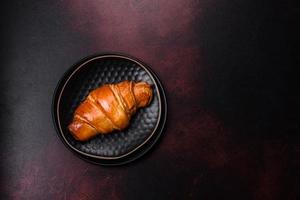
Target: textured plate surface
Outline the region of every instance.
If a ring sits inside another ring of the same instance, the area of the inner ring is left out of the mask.
[[[122,55],[103,55],[90,58],[80,62],[67,72],[60,82],[55,93],[54,98],[53,113],[55,125],[59,134],[63,140],[65,144],[82,157],[97,163],[104,164],[117,164],[127,162],[138,157],[147,151],[154,143],[162,131],[166,116],[166,104],[163,90],[159,81],[153,72],[143,64],[136,60]],[[149,106],[138,110],[131,120],[128,128],[122,131],[118,131],[105,135],[99,135],[92,139],[86,142],[80,142],[75,140],[71,135],[67,128],[73,117],[73,114],[78,105],[83,101],[90,91],[104,84],[111,83],[116,83],[125,80],[140,81],[144,81],[152,85],[153,93],[153,98]]]

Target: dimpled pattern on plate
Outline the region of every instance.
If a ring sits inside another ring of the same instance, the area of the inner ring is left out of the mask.
[[[157,88],[153,85],[153,98],[150,105],[144,108],[139,109],[132,117],[128,128],[122,131],[116,131],[110,134],[104,135],[99,135],[92,139],[86,142],[78,142],[72,137],[67,129],[68,124],[71,122],[75,110],[78,106],[92,90],[104,84],[111,83],[115,83],[126,80],[139,81],[144,81],[152,85],[153,81],[147,72],[135,62],[120,58],[101,58],[89,62],[79,69],[68,82],[62,95],[59,113],[61,117],[61,125],[66,138],[71,145],[82,152],[92,155],[106,157],[116,157],[121,156],[135,149],[151,136],[159,120],[160,103],[158,97]]]

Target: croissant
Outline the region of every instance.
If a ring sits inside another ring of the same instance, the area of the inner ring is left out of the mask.
[[[116,84],[106,84],[90,92],[86,98],[76,109],[71,123],[68,128],[75,139],[81,141],[85,141],[99,134],[106,134],[116,130],[124,130],[129,124],[131,117],[136,111],[139,108],[147,106],[151,102],[152,96],[152,90],[150,85],[144,82],[123,81]]]

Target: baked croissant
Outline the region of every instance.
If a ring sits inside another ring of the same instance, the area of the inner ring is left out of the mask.
[[[116,84],[106,84],[90,92],[86,99],[76,108],[72,121],[68,128],[75,139],[81,141],[85,141],[99,134],[106,134],[116,130],[122,130],[128,127],[131,116],[135,113],[138,108],[147,106],[150,102],[152,98],[152,90],[150,85],[144,82],[124,81]]]

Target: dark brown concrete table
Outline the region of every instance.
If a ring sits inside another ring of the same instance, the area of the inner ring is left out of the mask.
[[[146,1],[140,0],[118,1],[82,1],[78,0],[48,1],[14,1],[2,4],[1,61],[0,103],[1,114],[1,199],[129,199],[294,199],[299,198],[299,98],[296,94],[295,74],[291,70],[294,57],[291,26],[296,25],[296,10],[292,2],[232,1],[214,0],[208,1],[178,0]],[[51,119],[51,104],[53,92],[60,77],[73,64],[84,57],[104,52],[118,52],[131,55],[147,63],[158,74],[166,90],[169,107],[168,119],[165,132],[159,142],[150,153],[132,164],[118,167],[102,167],[85,162],[72,154],[57,137]]]

